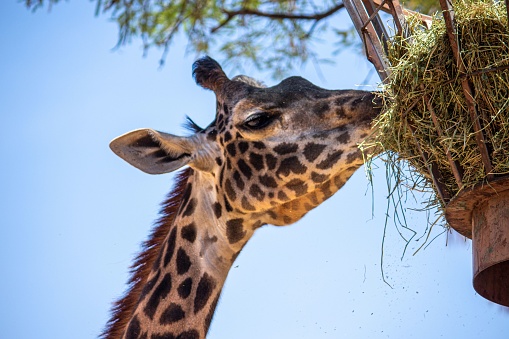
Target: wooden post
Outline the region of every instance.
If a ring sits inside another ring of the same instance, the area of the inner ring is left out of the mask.
[[[363,3],[358,0],[344,0],[344,4],[364,44],[367,58],[374,66],[383,83],[387,79],[390,73],[388,64],[385,57],[385,52],[382,47],[383,43],[380,39],[384,40],[384,37],[378,35],[374,25],[369,21],[369,17]]]
[[[473,284],[476,291],[485,298],[491,301],[505,306],[509,306],[509,191],[505,191],[497,194],[482,202],[474,208],[472,219],[473,230],[472,234],[473,254],[473,274],[474,272]]]

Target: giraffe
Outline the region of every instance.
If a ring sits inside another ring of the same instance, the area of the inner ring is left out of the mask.
[[[135,167],[150,174],[167,173],[185,167],[177,176],[175,186],[163,206],[162,215],[131,268],[132,274],[127,293],[113,305],[112,315],[102,336],[109,339],[198,339],[205,338],[228,272],[239,253],[257,229],[266,224],[280,226],[292,224],[334,194],[363,163],[357,144],[372,132],[371,122],[380,112],[380,102],[374,93],[355,90],[325,90],[300,77],[291,77],[272,87],[266,87],[250,77],[240,76],[229,79],[218,63],[208,56],[193,63],[193,75],[197,84],[214,92],[216,99],[216,118],[207,128],[201,128],[188,119],[194,134],[183,137],[147,129],[134,130],[113,140],[110,145],[113,152]]]

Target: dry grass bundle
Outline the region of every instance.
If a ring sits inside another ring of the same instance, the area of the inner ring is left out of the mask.
[[[439,180],[449,197],[453,197],[462,189],[469,188],[487,179],[461,83],[462,78],[467,76],[473,89],[476,107],[493,167],[491,174],[500,175],[509,173],[509,31],[506,8],[503,2],[459,0],[454,3],[458,35],[458,41],[466,75],[459,73],[447,35],[444,21],[441,16],[436,16],[429,30],[419,25],[418,21],[409,18],[411,38],[394,38],[389,48],[388,55],[392,73],[388,83],[384,86],[383,93],[385,103],[384,112],[377,121],[379,133],[362,147],[379,147],[389,152],[388,163],[397,175],[402,175],[402,160],[406,160],[411,166],[410,179],[415,187],[425,190],[431,188],[435,193],[432,202],[442,209],[447,201],[440,198],[430,170],[432,165],[440,172]],[[447,152],[461,170],[461,184],[458,183],[452,171]]]

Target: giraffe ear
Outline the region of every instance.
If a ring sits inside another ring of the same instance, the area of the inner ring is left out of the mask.
[[[117,155],[133,166],[149,174],[161,174],[171,172],[189,163],[195,150],[192,142],[190,142],[189,138],[176,136],[150,129],[139,129],[127,133],[118,137],[111,141],[110,146],[111,150]]]

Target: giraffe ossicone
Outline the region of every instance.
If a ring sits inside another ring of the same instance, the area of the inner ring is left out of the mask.
[[[357,144],[372,132],[372,121],[380,112],[380,102],[374,93],[355,90],[325,90],[300,77],[291,77],[272,87],[266,87],[245,75],[229,79],[216,61],[206,56],[193,64],[193,76],[198,84],[213,91],[217,99],[215,120],[206,128],[194,127],[194,135],[182,137],[149,129],[134,130],[113,140],[110,145],[111,149],[130,164],[149,174],[168,173],[184,167],[170,196],[163,206],[162,215],[133,265],[128,291],[113,307],[112,316],[103,334],[103,338],[188,339],[205,338],[224,282],[235,259],[256,229],[265,224],[286,225],[293,223],[334,194],[363,163]]]

